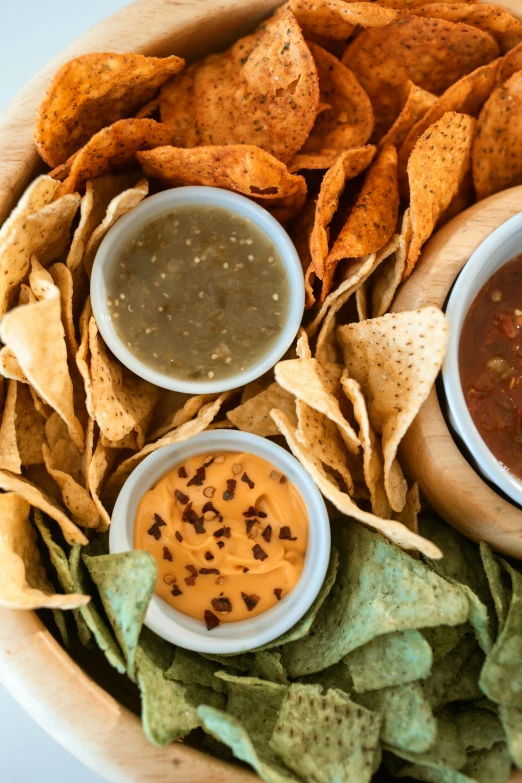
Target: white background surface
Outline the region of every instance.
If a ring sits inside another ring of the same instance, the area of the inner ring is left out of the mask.
[[[61,49],[91,26],[127,4],[127,0],[87,0],[83,3],[76,0],[0,0],[1,21],[0,32],[0,108],[4,107],[24,84]],[[46,734],[0,685],[0,756],[1,762],[0,783],[103,783],[103,779],[86,768]]]

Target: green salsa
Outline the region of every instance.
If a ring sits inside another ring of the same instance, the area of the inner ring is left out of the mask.
[[[124,242],[113,258],[107,282],[107,305],[117,334],[130,351],[140,360],[155,370],[183,380],[220,380],[248,370],[267,353],[280,335],[287,317],[289,297],[289,284],[285,267],[272,241],[252,221],[221,208],[200,205],[173,209],[142,226]]]

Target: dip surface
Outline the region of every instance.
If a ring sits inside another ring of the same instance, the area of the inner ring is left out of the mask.
[[[150,550],[158,562],[159,575],[156,593],[180,612],[207,623],[209,629],[221,622],[244,620],[266,611],[287,595],[297,583],[302,573],[308,540],[308,518],[305,504],[298,490],[280,471],[263,459],[249,453],[225,452],[193,457],[170,471],[141,499],[135,519],[134,548]]]
[[[117,334],[134,355],[153,369],[182,380],[218,380],[230,377],[252,367],[270,350],[286,322],[289,298],[289,284],[285,268],[273,243],[255,224],[243,217],[220,208],[201,205],[173,209],[149,222],[126,240],[114,257],[107,281],[108,308]]]
[[[459,360],[461,381],[468,408],[475,424],[493,455],[511,472],[522,480],[522,255],[519,255],[500,268],[490,279],[475,298],[464,321],[459,344]]]

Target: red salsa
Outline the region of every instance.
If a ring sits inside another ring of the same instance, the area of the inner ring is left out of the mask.
[[[495,273],[481,290],[471,305],[462,328],[459,349],[460,377],[468,408],[475,424],[489,448],[500,462],[512,473],[522,480],[522,253],[508,262]]]

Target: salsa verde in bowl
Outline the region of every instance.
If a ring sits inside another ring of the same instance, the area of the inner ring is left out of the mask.
[[[91,297],[94,314],[103,338],[116,357],[133,372],[160,387],[188,393],[209,393],[223,391],[243,385],[262,375],[274,365],[288,349],[299,328],[304,308],[303,273],[295,247],[281,225],[265,209],[240,195],[212,187],[185,187],[165,191],[145,200],[111,229],[98,250],[91,277]]]

